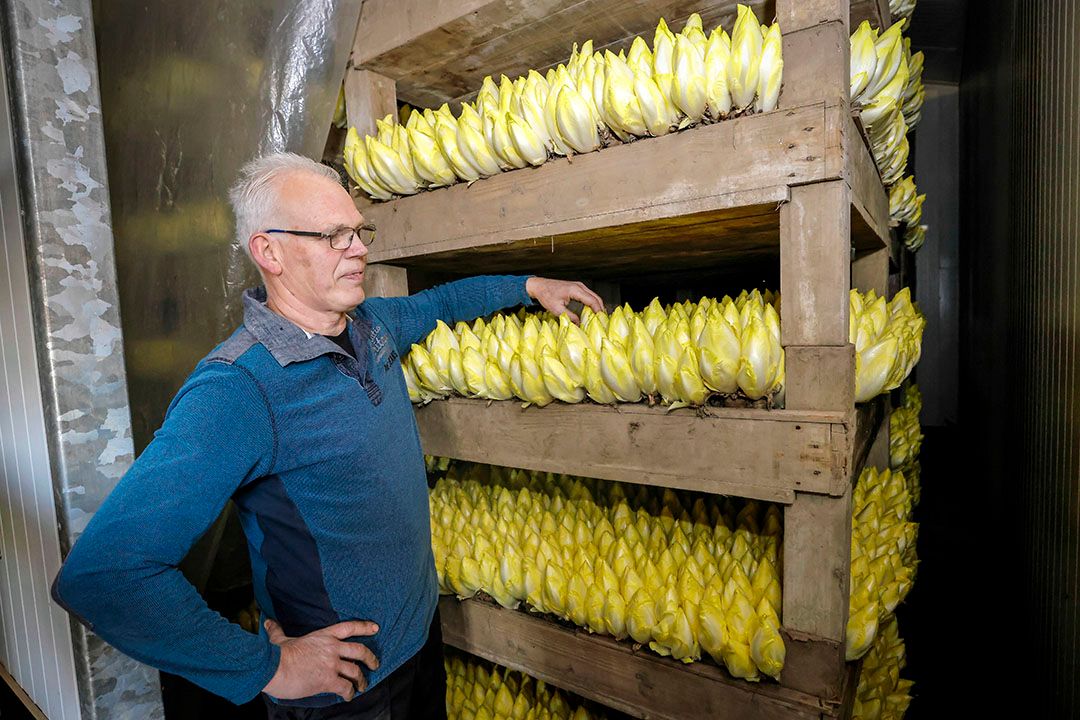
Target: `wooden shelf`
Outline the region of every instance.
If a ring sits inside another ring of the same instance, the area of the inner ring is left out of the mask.
[[[451,646],[543,680],[636,717],[672,720],[762,720],[839,718],[853,696],[858,678],[858,664],[847,665],[842,691],[836,703],[768,681],[753,683],[731,677],[725,670],[705,662],[686,664],[642,650],[635,651],[631,644],[569,628],[522,611],[512,611],[478,600],[459,601],[448,596],[439,600],[444,641]]]
[[[616,276],[646,261],[652,271],[699,268],[740,256],[780,253],[779,206],[790,199],[791,186],[845,178],[851,188],[853,246],[873,250],[888,243],[888,202],[872,159],[848,112],[820,103],[742,117],[658,138],[650,138],[487,178],[384,202],[356,201],[364,216],[380,228],[379,242],[370,249],[369,262],[451,271],[581,270]],[[844,142],[851,147],[849,168],[844,164]]]
[[[523,408],[519,402],[453,398],[432,402],[415,410],[425,453],[476,462],[790,503],[798,492],[839,496],[860,467],[884,415],[882,402],[867,403],[850,413],[709,408],[700,412],[689,408],[670,412],[640,404],[605,406],[589,403]]]
[[[501,73],[513,78],[535,68],[541,72],[569,59],[573,42],[593,39],[595,49],[628,47],[633,36],[640,34],[651,40],[657,20],[663,16],[674,29],[680,29],[691,12],[699,12],[707,29],[721,23],[730,33],[736,13],[736,0],[641,0],[631,3],[614,0],[460,0],[456,2],[433,2],[429,0],[366,0],[362,7],[352,59],[353,67],[370,70],[397,82],[397,98],[417,106],[436,107],[444,102],[456,103],[472,97],[489,73],[497,80]],[[878,28],[889,15],[887,0],[857,0],[850,5],[850,26],[852,30],[865,18]],[[776,5],[762,0],[747,1],[761,19],[770,19]]]

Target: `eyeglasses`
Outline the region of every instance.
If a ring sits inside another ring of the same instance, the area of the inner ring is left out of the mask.
[[[375,240],[376,228],[373,224],[363,224],[354,228],[342,228],[329,233],[299,230],[277,229],[267,229],[262,232],[269,233],[280,233],[306,237],[316,238],[329,241],[330,247],[335,250],[343,251],[351,247],[352,243],[357,239],[366,247],[371,246]]]

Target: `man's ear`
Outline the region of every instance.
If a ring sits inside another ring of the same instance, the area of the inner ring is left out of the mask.
[[[264,274],[276,276],[283,272],[282,257],[282,249],[280,243],[265,233],[256,233],[249,238],[248,245],[252,258]]]

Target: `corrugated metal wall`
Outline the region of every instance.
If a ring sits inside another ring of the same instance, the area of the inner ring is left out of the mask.
[[[1080,363],[1080,56],[1080,3],[1068,0],[987,2],[970,13],[962,97],[965,153],[965,221],[966,381],[962,393],[975,433],[972,493],[994,514],[986,518],[987,553],[999,553],[994,571],[1000,592],[1017,603],[1001,608],[1002,626],[1008,628],[1001,658],[1021,689],[1023,706],[1029,717],[1080,717],[1080,628],[1077,624],[1080,583]]]
[[[66,613],[50,601],[49,585],[60,565],[60,547],[40,378],[38,370],[29,275],[16,182],[14,142],[6,83],[0,83],[0,288],[0,559],[0,661],[50,718],[75,720],[80,716],[72,638]],[[4,60],[0,55],[0,78],[7,78]]]
[[[1080,481],[1080,383],[1076,372],[1080,358],[1080,95],[1080,20],[1076,0],[1021,2],[1016,35],[1017,105],[1031,117],[1018,116],[1014,134],[1016,210],[1015,227],[1017,282],[1017,351],[1021,466],[1017,479],[1021,497],[1024,551],[1031,597],[1033,634],[1038,644],[1035,668],[1050,681],[1050,695],[1071,718],[1080,715],[1080,661],[1078,654],[1077,604],[1080,597],[1080,518],[1078,512]]]
[[[0,564],[0,602],[5,633],[4,662],[21,686],[52,718],[101,720],[162,718],[158,673],[117,652],[52,604],[48,589],[61,560],[133,459],[108,199],[108,185],[89,0],[10,0],[0,4],[0,44],[3,48],[4,121],[6,129],[0,188],[2,193],[4,249],[0,257],[0,307],[4,372],[0,377],[0,425],[4,463],[0,486],[0,520],[3,542]]]

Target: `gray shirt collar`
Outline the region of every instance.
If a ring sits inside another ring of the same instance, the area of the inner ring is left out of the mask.
[[[267,294],[263,285],[244,290],[242,297],[244,309],[244,324],[259,342],[263,344],[282,368],[290,363],[307,361],[328,354],[337,354],[346,358],[350,357],[336,343],[322,335],[314,335],[309,338],[304,330],[292,322],[271,310],[266,304]],[[361,365],[366,356],[358,339],[364,335],[355,326],[357,322],[351,322],[348,329]],[[355,310],[349,316],[355,321],[360,321]]]

